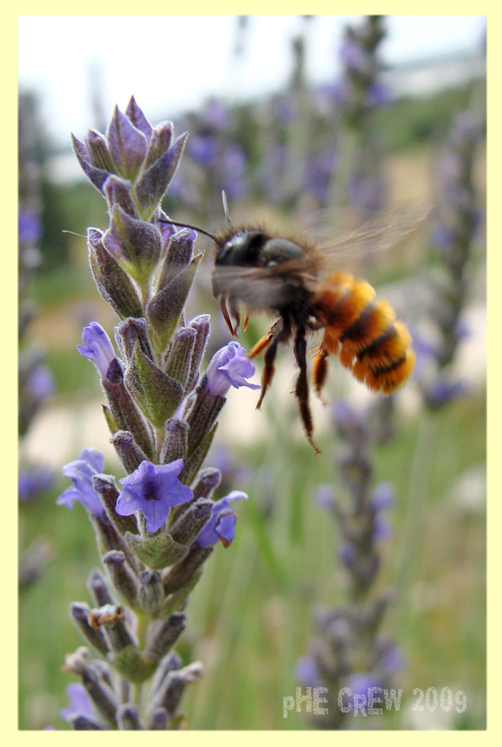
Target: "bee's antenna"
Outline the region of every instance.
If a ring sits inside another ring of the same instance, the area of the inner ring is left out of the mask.
[[[212,234],[196,226],[185,223],[176,222],[171,220],[167,220],[162,218],[158,218],[159,222],[165,223],[171,225],[183,228],[188,228],[194,230],[207,236],[212,240],[219,246],[221,246],[221,242]]]
[[[79,237],[86,239],[86,236],[69,230],[63,229],[62,230],[63,233],[67,233]]]
[[[225,190],[222,190],[222,199],[224,214],[228,223],[230,227],[232,226],[231,219],[230,220],[228,205],[227,198]]]

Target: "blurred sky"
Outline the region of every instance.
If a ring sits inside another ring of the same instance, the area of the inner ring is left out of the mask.
[[[96,126],[91,104],[93,78],[101,92],[106,119],[116,102],[123,110],[132,93],[151,121],[175,116],[188,108],[196,108],[210,95],[245,99],[281,88],[288,80],[291,70],[291,39],[306,24],[302,16],[250,16],[243,41],[243,52],[238,59],[233,53],[238,37],[236,16],[32,16],[19,16],[19,77],[21,90],[34,90],[40,93],[44,124],[55,145],[69,144],[69,131],[82,138],[90,126]],[[388,16],[388,37],[381,47],[385,61],[394,64],[451,53],[472,51],[479,47],[485,26],[485,16],[407,16]],[[337,52],[344,24],[358,20],[359,16],[314,16],[308,24],[308,73],[312,82],[330,82],[337,74]]]

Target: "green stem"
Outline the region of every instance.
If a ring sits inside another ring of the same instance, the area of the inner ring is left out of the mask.
[[[398,619],[398,629],[402,630],[408,622],[410,611],[409,599],[410,595],[410,588],[416,573],[419,550],[422,545],[426,509],[429,494],[430,476],[436,439],[437,421],[434,415],[425,409],[419,418],[417,437],[411,468],[408,502],[401,549],[399,556],[397,583],[398,598],[396,611]]]

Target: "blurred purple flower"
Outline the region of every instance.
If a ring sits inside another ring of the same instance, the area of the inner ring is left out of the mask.
[[[54,483],[55,477],[54,472],[49,468],[44,466],[20,471],[18,477],[18,497],[21,502],[29,501],[35,497],[41,492],[50,489]]]
[[[339,58],[343,65],[351,72],[364,72],[368,65],[368,56],[356,41],[346,37],[339,48]]]
[[[231,386],[238,388],[245,386],[254,389],[259,389],[260,385],[251,383],[245,380],[255,375],[255,365],[246,357],[244,348],[236,342],[232,341],[215,353],[209,364],[206,372],[207,378],[207,386],[209,391],[212,396],[224,396]]]
[[[74,484],[62,493],[56,501],[57,505],[66,505],[69,509],[73,509],[75,501],[80,501],[90,513],[95,516],[101,516],[105,514],[105,511],[99,496],[94,489],[92,479],[94,475],[99,474],[103,472],[103,456],[99,451],[92,449],[83,449],[79,454],[78,459],[65,465],[62,469],[63,475],[70,478]]]
[[[348,678],[347,685],[351,690],[354,695],[365,695],[367,698],[369,688],[382,687],[382,684],[378,678],[372,673],[355,673]]]
[[[232,491],[229,495],[215,502],[212,508],[212,512],[211,517],[199,534],[195,540],[195,544],[202,549],[213,546],[219,541],[226,547],[233,541],[235,534],[236,516],[230,503],[240,499],[248,499],[247,494],[240,491]]]
[[[140,511],[146,519],[146,529],[150,532],[155,532],[163,525],[171,508],[176,505],[187,502],[193,498],[193,492],[189,487],[184,485],[177,479],[183,467],[183,459],[178,459],[166,465],[155,465],[144,459],[134,472],[118,481],[123,485],[123,489],[118,498],[115,508],[117,514],[124,516],[132,515],[135,511]]]
[[[34,244],[39,241],[42,233],[42,226],[39,216],[34,211],[27,208],[23,208],[19,210],[18,219],[18,238],[21,243],[30,244]]]
[[[28,386],[30,393],[34,399],[38,402],[43,400],[55,392],[55,383],[51,372],[45,364],[37,364],[30,373],[28,380]]]
[[[349,542],[345,542],[340,551],[340,558],[345,566],[350,567],[354,561],[356,557],[356,551],[353,545]]]
[[[378,660],[378,668],[379,674],[382,679],[389,679],[404,669],[406,663],[405,658],[401,649],[388,640],[382,646]]]
[[[219,151],[218,144],[215,137],[212,135],[195,135],[188,141],[187,148],[187,153],[199,164],[206,167],[211,165],[217,159]]]
[[[324,510],[330,510],[334,507],[336,500],[335,496],[335,492],[330,485],[319,485],[314,496],[314,501],[317,505],[319,507]]]
[[[437,248],[442,249],[448,248],[452,245],[453,239],[453,235],[452,230],[445,225],[440,223],[434,230],[432,234],[432,239],[433,243]]]
[[[95,716],[91,700],[85,688],[81,683],[73,682],[66,687],[66,692],[69,698],[69,703],[68,707],[60,710],[59,714],[64,720],[69,721],[70,717],[76,714],[80,714],[92,717]]]
[[[377,81],[375,81],[368,90],[368,104],[371,106],[385,106],[389,104],[390,100],[390,90],[388,86]]]
[[[390,523],[387,518],[379,514],[375,517],[374,524],[373,533],[373,537],[375,541],[384,541],[388,539],[391,535],[391,527]]]
[[[440,407],[447,403],[453,399],[467,394],[469,390],[467,384],[464,382],[459,380],[451,382],[439,377],[427,390],[426,395],[428,401],[432,407]]]
[[[295,681],[305,687],[314,687],[319,686],[321,679],[318,667],[314,658],[310,656],[302,656],[297,662],[295,669]]]
[[[210,125],[217,129],[221,129],[227,127],[230,123],[230,112],[223,102],[215,98],[212,98],[207,102],[204,113],[204,117]]]
[[[395,500],[394,486],[391,482],[386,481],[377,484],[374,489],[371,496],[370,501],[372,508],[376,512],[392,508],[394,506]]]
[[[110,364],[115,358],[115,354],[110,340],[106,332],[98,323],[93,321],[86,327],[82,330],[82,340],[85,345],[77,345],[77,350],[85,357],[93,362],[101,378],[105,378]]]

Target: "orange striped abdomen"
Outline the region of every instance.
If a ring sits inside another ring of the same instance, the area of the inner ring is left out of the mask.
[[[393,308],[384,300],[375,300],[376,292],[370,284],[344,272],[333,272],[322,283],[313,300],[313,306],[318,317],[324,324],[324,338],[315,356],[313,373],[314,383],[319,394],[327,374],[326,355],[336,354],[344,366],[349,369],[356,379],[362,382],[372,390],[390,394],[394,391],[410,376],[414,367],[415,357],[411,347],[411,337],[405,326],[397,320]]]

